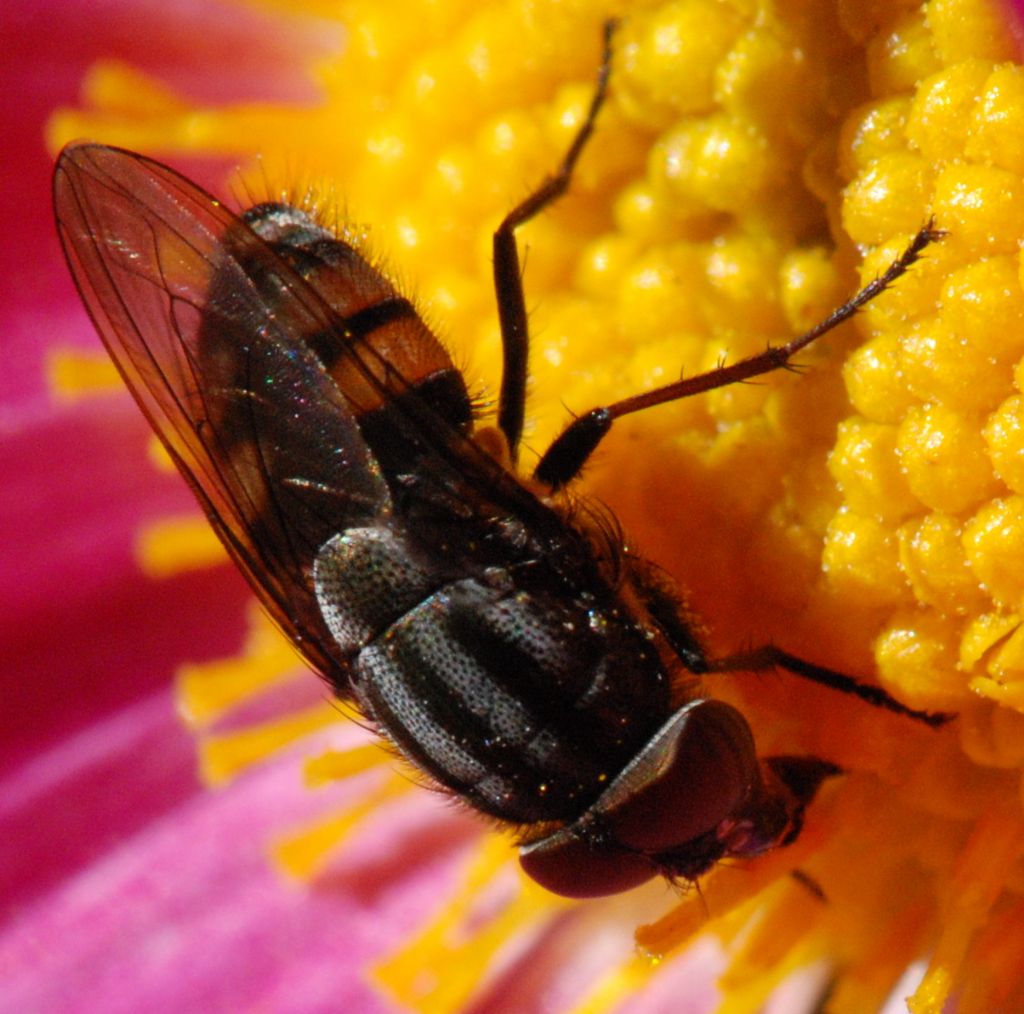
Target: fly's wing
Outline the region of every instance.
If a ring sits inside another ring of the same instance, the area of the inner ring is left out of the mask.
[[[335,327],[335,314],[261,239],[210,195],[167,167],[131,152],[85,143],[64,149],[54,172],[54,206],[61,243],[83,301],[125,382],[194,492],[216,532],[278,624],[306,657],[344,694],[346,664],[321,617],[310,572],[318,549],[339,530],[378,518],[391,511],[388,490],[341,393],[307,343]]]

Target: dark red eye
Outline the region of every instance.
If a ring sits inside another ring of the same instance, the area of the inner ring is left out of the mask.
[[[716,828],[722,821],[739,812],[760,780],[759,767],[752,735],[743,716],[728,704],[712,700],[697,700],[681,708],[614,781],[595,806],[610,834],[625,847],[648,853],[671,851]]]
[[[542,886],[556,894],[572,898],[594,898],[618,893],[639,885],[655,876],[659,872],[646,856],[607,846],[595,846],[570,830],[564,829],[531,845],[521,848],[519,858],[524,872]]]
[[[700,866],[709,848],[702,839],[741,811],[760,784],[759,766],[751,733],[742,715],[726,703],[699,699],[680,708],[596,801],[580,822],[521,849],[520,860],[525,871],[541,884],[558,893],[574,897],[591,897],[614,893],[636,885],[664,870],[660,855]]]

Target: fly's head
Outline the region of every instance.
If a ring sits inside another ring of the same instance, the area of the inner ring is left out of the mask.
[[[682,706],[578,820],[523,846],[519,861],[529,876],[554,892],[571,897],[596,897],[624,891],[660,874],[670,880],[694,880],[722,859],[754,857],[793,840],[801,829],[804,811],[824,779],[840,772],[837,767],[826,761],[806,757],[758,759],[748,723],[734,707],[714,700],[697,700]]]

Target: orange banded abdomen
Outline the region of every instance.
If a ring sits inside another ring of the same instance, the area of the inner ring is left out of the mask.
[[[319,224],[305,211],[282,203],[264,203],[247,210],[242,219],[311,285],[338,316],[337,326],[326,332],[308,335],[306,339],[351,405],[356,418],[384,407],[388,400],[445,374],[458,374],[447,351],[417,313],[415,308],[358,250]]]

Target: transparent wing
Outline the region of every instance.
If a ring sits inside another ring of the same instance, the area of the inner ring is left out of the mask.
[[[213,197],[170,169],[132,152],[85,143],[64,149],[54,175],[54,206],[60,238],[76,284],[101,337],[130,390],[194,492],[222,541],[278,624],[343,694],[346,666],[321,618],[310,576],[314,556],[331,534],[390,512],[389,492],[343,397],[311,349],[308,341],[331,331],[337,321],[331,309],[264,242]]]

